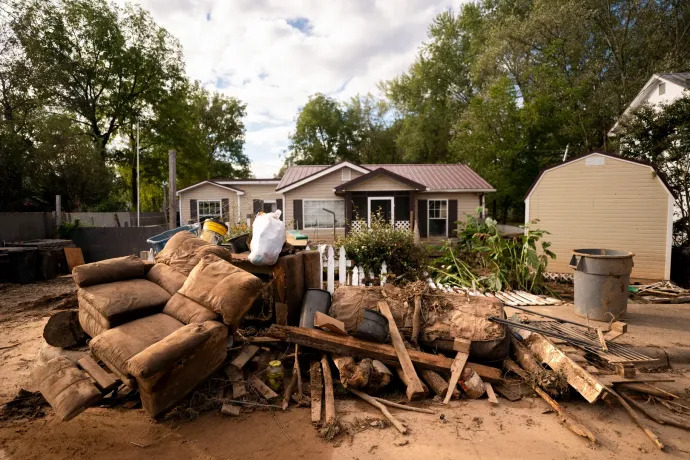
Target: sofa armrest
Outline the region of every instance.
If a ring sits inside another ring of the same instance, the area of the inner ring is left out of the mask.
[[[219,334],[227,335],[227,327],[217,321],[208,321],[201,323],[194,323],[186,325],[129,359],[127,363],[128,372],[136,378],[148,379],[159,373],[174,367],[179,361],[194,354],[208,340],[214,335]]]
[[[77,266],[73,268],[72,272],[75,283],[80,287],[86,287],[101,284],[127,280],[135,278],[145,278],[145,265],[143,261],[135,256],[131,255]]]

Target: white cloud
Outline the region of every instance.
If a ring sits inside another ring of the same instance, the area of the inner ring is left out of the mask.
[[[427,28],[434,16],[446,8],[457,8],[461,0],[309,0],[298,1],[276,0],[140,0],[141,5],[150,10],[156,21],[179,39],[184,49],[187,73],[208,87],[239,98],[248,104],[246,123],[248,127],[245,150],[252,162],[252,170],[257,177],[271,177],[280,167],[282,160],[279,156],[286,148],[298,109],[312,93],[322,92],[341,99],[360,93],[377,93],[376,83],[401,73],[412,63],[418,47],[426,37]]]

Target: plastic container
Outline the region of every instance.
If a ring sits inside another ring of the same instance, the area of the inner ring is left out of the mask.
[[[228,227],[223,223],[215,219],[208,219],[203,222],[203,225],[201,235],[201,239],[209,243],[217,245],[221,243],[224,237],[228,230]]]
[[[153,249],[154,253],[160,252],[165,246],[168,240],[174,235],[179,232],[184,231],[188,231],[197,235],[199,230],[199,224],[193,224],[189,225],[183,226],[170,230],[164,232],[147,239],[147,243],[151,244]]]
[[[630,274],[634,265],[632,252],[607,249],[575,249],[569,265],[575,270],[574,279],[574,312],[579,316],[598,321],[613,321],[623,316],[627,310],[627,303],[629,292],[629,284]]]
[[[374,310],[368,309],[364,309],[363,313],[364,317],[361,323],[357,329],[352,335],[361,339],[374,341],[382,343],[385,342],[389,332],[389,326],[388,321],[384,315]]]
[[[480,398],[485,392],[485,386],[479,375],[470,367],[465,367],[461,374],[461,378],[459,383],[464,392],[472,399]]]
[[[280,360],[274,360],[269,362],[266,373],[266,381],[268,386],[276,392],[280,390],[283,384],[284,378],[284,369]]]
[[[320,289],[310,288],[306,292],[303,298],[299,324],[300,327],[309,328],[314,328],[314,316],[316,312],[327,314],[331,306],[331,296],[328,291]]]
[[[244,234],[240,235],[229,240],[229,243],[231,247],[231,251],[236,254],[245,252],[249,251],[248,243],[249,233]]]

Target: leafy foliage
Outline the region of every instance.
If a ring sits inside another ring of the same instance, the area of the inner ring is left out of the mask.
[[[523,290],[534,293],[541,293],[546,291],[543,281],[543,274],[546,270],[549,258],[556,258],[555,254],[549,250],[550,243],[541,239],[549,232],[525,226],[527,233],[517,236],[505,236],[500,233],[495,220],[488,218],[482,223],[470,215],[465,222],[458,222],[459,227],[457,244],[447,241],[443,248],[445,255],[436,260],[436,265],[433,269],[437,274],[438,281],[445,284],[489,290],[494,292],[509,288]]]
[[[620,138],[620,150],[622,155],[647,162],[655,166],[675,195],[675,204],[680,217],[674,224],[674,237],[678,246],[690,245],[690,96],[686,95],[672,103],[659,107],[648,105],[642,106],[626,119],[622,120],[618,134]]]
[[[388,272],[400,276],[405,275],[409,281],[421,277],[427,262],[428,255],[426,246],[414,244],[414,236],[412,232],[394,228],[392,224],[384,218],[381,213],[372,213],[369,228],[365,225],[359,226],[359,230],[352,229],[347,236],[336,241],[336,247],[344,246],[348,257],[354,260],[355,265],[364,269],[366,273],[372,272],[379,273],[382,263],[386,261]]]

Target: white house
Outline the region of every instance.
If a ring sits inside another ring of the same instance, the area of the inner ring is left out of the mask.
[[[622,114],[619,120],[628,116],[636,109],[642,105],[649,103],[658,106],[670,103],[678,99],[684,95],[690,93],[690,72],[682,72],[680,73],[657,73],[652,76]],[[608,134],[610,136],[615,136],[619,124],[618,120]]]

